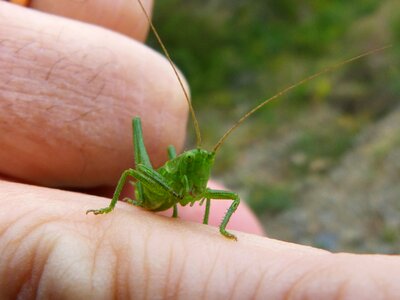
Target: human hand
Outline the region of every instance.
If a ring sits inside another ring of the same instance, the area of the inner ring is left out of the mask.
[[[167,158],[167,145],[174,144],[178,150],[183,147],[188,108],[177,80],[169,64],[162,56],[140,43],[116,33],[82,23],[75,22],[6,3],[0,2],[2,24],[0,35],[0,75],[1,99],[0,173],[16,181],[48,186],[83,190],[110,198],[121,172],[133,165],[131,117],[138,115],[142,116],[146,147],[154,164],[159,167]],[[106,5],[108,1],[80,2],[59,1],[55,6],[53,1],[31,1],[33,7],[108,26],[139,40],[144,39],[147,21],[136,2],[129,0],[120,2],[111,9]],[[243,205],[237,214],[242,215],[245,220],[232,227],[250,232],[262,234],[262,230],[249,210]],[[197,219],[204,209],[197,206],[182,208],[180,214],[183,219]],[[219,223],[227,204],[214,204],[210,225]]]
[[[97,188],[93,193],[106,196],[111,189],[97,187],[114,185],[122,170],[133,164],[130,119],[135,114],[142,114],[146,145],[155,164],[160,165],[166,158],[166,146],[171,143],[182,149],[186,122],[187,106],[170,67],[161,57],[139,43],[101,28],[75,22],[0,2],[0,103],[1,107],[0,134],[0,172],[10,180],[36,184],[28,185],[6,181],[0,182],[0,298],[29,298],[35,295],[39,298],[137,298],[141,297],[224,298],[231,297],[280,298],[284,296],[326,298],[338,296],[376,299],[381,295],[394,298],[400,294],[395,281],[400,262],[397,257],[334,255],[324,251],[239,233],[237,243],[222,237],[215,228],[160,216],[120,202],[113,213],[103,216],[85,216],[86,209],[108,206],[109,198],[40,187],[34,185],[80,189]],[[113,7],[107,7],[107,1],[86,2],[66,1],[34,0],[32,5],[41,10],[59,13],[91,23],[97,23],[141,40],[146,34],[146,22],[132,0],[113,2]],[[231,228],[257,233],[260,229],[243,204],[230,221]],[[190,207],[179,212],[183,219],[190,219],[192,211],[197,219],[203,211]],[[220,217],[212,213],[220,209],[213,202],[210,223],[220,221]],[[105,12],[109,18],[99,18]],[[103,20],[119,20],[108,23]]]

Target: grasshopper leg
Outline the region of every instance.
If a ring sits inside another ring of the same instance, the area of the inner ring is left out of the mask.
[[[211,199],[220,200],[226,199],[227,200],[233,200],[233,201],[222,221],[219,228],[221,234],[230,239],[237,240],[236,236],[226,231],[226,227],[232,215],[236,210],[239,204],[240,204],[240,200],[239,196],[235,193],[227,191],[207,189],[207,190],[204,196],[207,200]],[[207,214],[207,219],[208,217],[208,212]]]
[[[144,200],[144,196],[143,187],[142,183],[138,181],[135,186],[135,193],[136,205],[141,207]]]
[[[109,206],[101,209],[92,209],[87,211],[86,214],[90,213],[99,214],[103,214],[111,212],[114,208],[118,200],[122,190],[126,182],[128,176],[132,177],[142,184],[146,184],[152,188],[159,191],[170,195],[178,198],[178,195],[163,181],[161,176],[153,170],[142,165],[138,165],[139,170],[129,169],[123,172],[119,180],[115,191],[113,197]]]
[[[122,199],[122,201],[133,205],[137,205],[136,200],[132,199],[128,197],[126,197]]]
[[[120,201],[125,202],[132,205],[140,207],[142,206],[142,201],[137,200],[136,198],[134,199],[128,198],[130,197],[126,197],[124,198]]]
[[[178,212],[177,205],[176,203],[173,207],[173,212],[172,216],[173,218],[177,218],[178,216]]]
[[[173,159],[174,158],[177,156],[176,153],[175,147],[173,145],[169,145],[167,149],[169,159]],[[177,205],[176,203],[173,207],[173,212],[172,216],[173,218],[177,218],[178,216],[178,210]]]
[[[86,214],[90,213],[99,214],[105,214],[111,212],[114,208],[117,202],[128,177],[129,176],[133,177],[138,182],[136,183],[135,196],[136,200],[127,199],[127,202],[138,206],[143,206],[144,198],[144,187],[151,189],[161,194],[165,194],[166,197],[170,197],[174,199],[174,212],[173,216],[177,218],[177,209],[176,204],[181,198],[181,196],[169,186],[164,177],[162,176],[153,169],[144,144],[140,117],[136,117],[132,120],[133,132],[133,140],[135,151],[135,169],[129,169],[123,172],[119,180],[112,199],[108,207],[97,209],[91,209],[86,211]],[[168,154],[172,157],[176,157],[176,152],[172,145],[168,149]]]
[[[133,169],[128,169],[123,172],[119,180],[112,199],[110,205],[107,207],[99,209],[94,209],[88,210],[87,209],[86,214],[90,213],[94,213],[95,215],[99,214],[103,214],[111,212],[114,208],[118,200],[122,190],[129,175],[135,178],[137,177],[136,175],[137,171]]]
[[[203,224],[208,224],[209,217],[210,207],[211,202],[209,198],[206,199],[206,204],[204,217],[203,220]]]
[[[143,198],[143,190],[142,186],[140,182],[129,181],[129,182],[134,188],[135,199],[132,199],[128,197],[123,198],[121,201],[128,203],[135,206],[142,206]]]
[[[144,165],[149,168],[152,168],[152,166],[145,147],[144,142],[141,123],[140,117],[136,117],[132,119],[133,137],[134,151],[135,165],[136,167],[140,164]]]
[[[172,159],[176,157],[177,156],[175,147],[173,145],[169,145],[167,149],[169,159]]]

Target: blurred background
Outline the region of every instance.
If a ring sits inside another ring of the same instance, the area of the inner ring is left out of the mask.
[[[261,220],[269,237],[315,246],[334,251],[400,253],[400,5],[399,0],[333,0],[329,1],[309,0],[159,0],[154,7],[154,21],[173,59],[189,80],[195,110],[198,116],[206,149],[210,149],[230,126],[254,106],[282,89],[331,64],[383,45],[392,44],[392,48],[347,65],[325,76],[320,77],[268,105],[248,119],[224,144],[217,156],[213,176],[241,195]],[[189,123],[188,149],[194,145],[193,125]],[[159,50],[154,37],[150,36],[148,43]]]

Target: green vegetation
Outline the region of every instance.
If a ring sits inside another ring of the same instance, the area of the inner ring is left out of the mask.
[[[290,148],[290,156],[292,159],[292,170],[294,171],[295,181],[297,176],[306,175],[307,172],[318,172],[325,171],[335,164],[341,157],[352,146],[354,138],[359,129],[342,124],[338,119],[337,122],[331,121],[320,127],[313,127],[305,130],[300,134],[298,138]]]
[[[293,195],[290,187],[286,186],[277,186],[275,185],[267,186],[259,184],[255,184],[250,187],[251,192],[250,193],[248,203],[252,210],[257,214],[261,214],[266,211],[267,211],[273,214],[281,212],[293,206]]]
[[[381,233],[381,237],[384,243],[392,244],[397,243],[400,237],[397,229],[395,228],[385,227]]]

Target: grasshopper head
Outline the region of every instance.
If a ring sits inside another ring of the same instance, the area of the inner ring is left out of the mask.
[[[201,149],[197,148],[199,149],[195,149],[187,151],[182,154],[183,162],[186,168],[187,175],[191,174],[200,178],[206,177],[209,178],[212,166],[213,166],[215,157],[215,152],[210,152],[206,150]]]
[[[207,185],[214,162],[215,157],[215,153],[204,150],[199,148],[184,152],[181,156],[182,156],[182,160],[180,165],[182,174],[185,173],[188,179],[191,190],[193,194],[198,194],[203,192]]]

